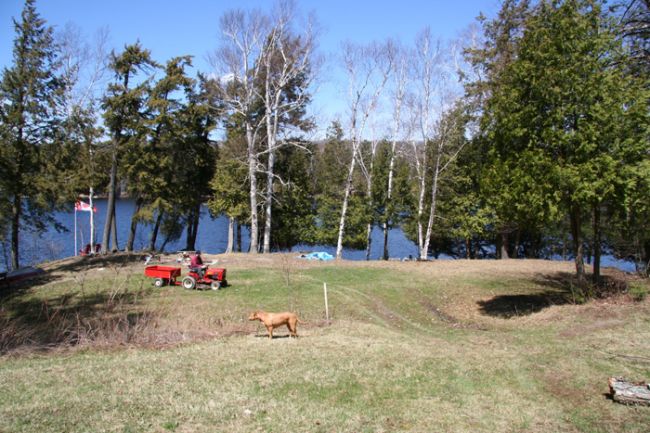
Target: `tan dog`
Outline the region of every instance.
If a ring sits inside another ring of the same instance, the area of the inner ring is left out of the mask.
[[[264,324],[267,329],[270,340],[272,337],[274,328],[284,325],[288,327],[291,337],[298,337],[296,326],[298,322],[303,323],[303,322],[299,320],[296,314],[291,312],[269,313],[262,311],[255,311],[249,315],[249,321],[258,320]]]

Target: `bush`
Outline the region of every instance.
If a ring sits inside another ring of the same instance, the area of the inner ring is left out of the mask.
[[[647,296],[649,291],[647,286],[638,283],[634,283],[630,285],[628,292],[632,299],[638,302],[643,301]]]

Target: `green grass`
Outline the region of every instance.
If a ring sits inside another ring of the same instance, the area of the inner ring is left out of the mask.
[[[56,322],[43,320],[44,302],[53,311],[73,311],[86,314],[96,324],[133,311],[155,312],[155,320],[133,332],[183,335],[169,344],[148,344],[134,338],[131,342],[96,346],[91,341],[74,349],[17,352],[0,358],[0,431],[5,432],[252,432],[429,432],[645,432],[650,421],[650,408],[623,407],[605,398],[608,376],[616,375],[650,380],[650,318],[648,301],[606,305],[595,304],[555,306],[509,318],[481,313],[477,301],[492,297],[538,293],[547,289],[529,275],[501,277],[497,274],[432,277],[423,272],[391,268],[320,265],[305,268],[229,267],[230,287],[219,291],[185,291],[179,287],[153,289],[138,267],[99,279],[52,281],[33,287],[3,301],[4,316],[41,326]],[[308,324],[299,326],[300,339],[278,338],[269,341],[256,322],[246,321],[249,312],[258,308],[270,310],[295,309]],[[333,323],[324,324],[323,282],[327,282]],[[432,313],[434,307],[446,314],[468,311],[464,316],[452,319]],[[195,339],[197,330],[209,334]]]

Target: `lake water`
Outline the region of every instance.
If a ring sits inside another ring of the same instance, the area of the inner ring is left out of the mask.
[[[69,231],[60,233],[52,228],[40,235],[26,232],[21,232],[21,265],[25,266],[75,255],[74,230],[75,212],[58,212],[56,217]],[[204,205],[203,207],[195,247],[206,253],[213,254],[223,253],[227,245],[227,237],[228,221],[226,217],[212,218]],[[410,255],[417,257],[417,246],[406,237],[401,229],[397,228],[389,231],[389,257],[394,258],[404,258]],[[134,210],[134,201],[129,199],[117,200],[116,210],[119,248],[124,248],[128,235],[131,217]],[[89,212],[77,212],[77,250],[89,242],[90,231]],[[105,219],[107,200],[100,199],[93,202],[97,210],[95,214],[96,242],[101,242]],[[380,259],[383,253],[383,232],[378,226],[372,231],[371,259]],[[138,251],[148,245],[152,226],[140,224],[136,233],[134,247]],[[603,256],[603,266],[613,266],[626,271],[634,272],[634,263],[618,260],[610,256]],[[336,246],[324,246],[296,245],[292,251],[324,251],[334,255]],[[365,250],[344,249],[343,258],[351,260],[365,260]],[[165,251],[172,252],[184,249],[186,242],[185,232],[178,241],[168,243]],[[5,246],[2,250],[3,256],[0,265],[0,271],[6,270],[10,261],[9,247]],[[242,227],[242,250],[247,251],[249,244],[249,231]],[[159,234],[158,245],[163,242],[163,237]]]
[[[77,246],[75,250],[74,231],[75,212],[58,212],[55,217],[68,231],[59,233],[53,227],[41,235],[21,231],[21,265],[24,266],[71,256],[89,242],[90,232],[90,212],[77,212]],[[200,223],[195,247],[206,253],[213,254],[223,253],[226,249],[227,241],[228,219],[222,216],[215,218],[211,217],[206,207],[202,206]],[[132,215],[135,205],[133,200],[123,199],[116,202],[116,212],[119,248],[123,249],[127,239]],[[417,246],[408,240],[400,229],[394,229],[389,232],[389,256],[400,258],[417,255]],[[97,211],[94,218],[97,244],[101,242],[106,213],[107,199],[93,200]],[[140,224],[136,233],[134,248],[138,251],[148,245],[152,226]],[[383,232],[378,228],[374,228],[372,235],[371,259],[379,259],[383,252]],[[333,255],[336,247],[326,246],[296,245],[292,251],[326,251]],[[365,250],[344,249],[343,256],[346,260],[365,260]],[[186,237],[184,233],[178,241],[167,243],[166,252],[182,250],[186,244]],[[249,230],[243,226],[242,231],[242,250],[247,252],[249,245]],[[4,257],[0,266],[0,270],[6,270],[9,257],[8,244],[2,252]],[[157,247],[163,242],[164,238],[161,233],[158,237]]]

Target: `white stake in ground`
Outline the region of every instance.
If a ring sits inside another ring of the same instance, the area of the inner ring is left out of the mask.
[[[324,284],[324,299],[325,303],[326,319],[329,324],[329,316],[328,301],[327,286],[325,282]]]

